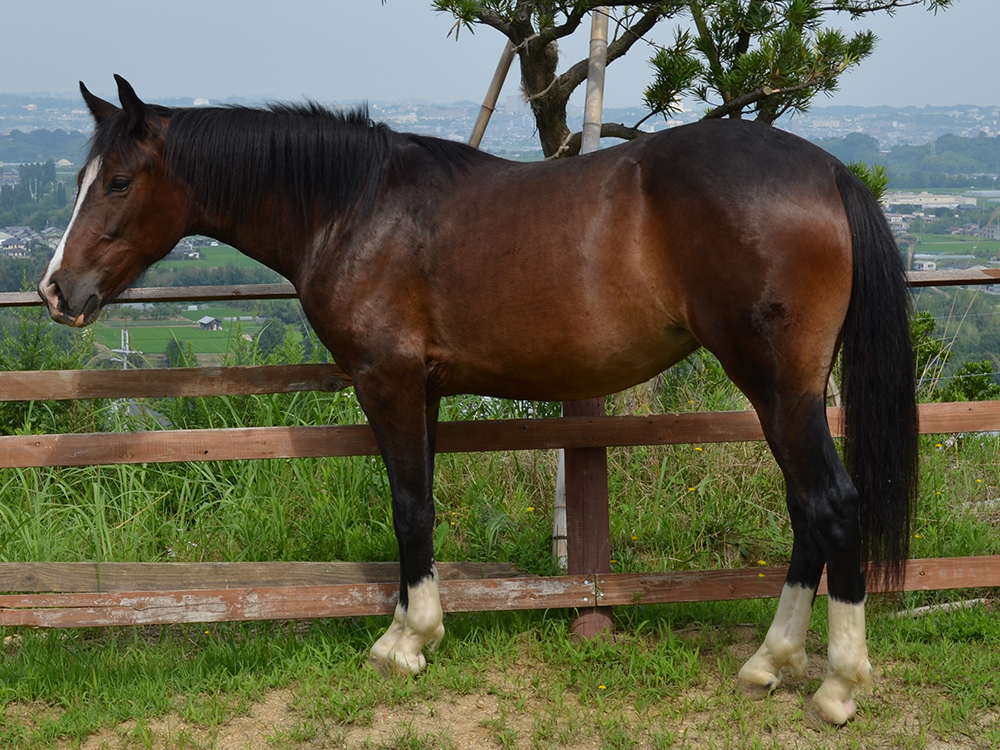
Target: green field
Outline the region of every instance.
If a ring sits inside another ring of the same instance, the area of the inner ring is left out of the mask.
[[[197,323],[181,324],[174,322],[163,322],[158,325],[140,322],[127,324],[130,335],[130,347],[148,356],[156,356],[165,354],[169,342],[176,339],[185,349],[189,344],[194,354],[223,355],[232,348],[235,340],[242,335],[256,336],[263,326],[255,323],[223,322],[222,330],[218,331],[201,330]],[[95,341],[110,348],[118,348],[121,343],[121,324],[108,323],[99,326],[95,332]],[[198,311],[196,320],[206,315],[217,317],[210,311]],[[186,312],[184,317],[196,314]]]
[[[258,267],[262,265],[232,247],[221,245],[217,247],[204,246],[195,248],[202,253],[202,258],[197,260],[163,261],[154,264],[153,268],[167,270],[190,268],[218,268],[230,265],[240,268]]]
[[[1000,252],[1000,241],[994,240],[985,240],[973,237],[954,235],[944,235],[925,233],[918,233],[917,236],[920,240],[920,244],[916,248],[915,253],[937,253],[959,255],[976,255],[979,261],[997,257]]]

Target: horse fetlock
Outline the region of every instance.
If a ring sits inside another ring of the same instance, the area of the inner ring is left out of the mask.
[[[758,650],[743,666],[738,673],[738,687],[751,699],[758,700],[764,697],[779,686],[782,680],[780,667],[774,660],[765,643]]]
[[[445,632],[444,624],[441,622],[431,635],[430,640],[427,641],[425,648],[429,653],[433,653],[438,647],[443,639]]]

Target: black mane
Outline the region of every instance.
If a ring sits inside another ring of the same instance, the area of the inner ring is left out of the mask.
[[[147,104],[153,113],[170,119],[163,153],[167,168],[192,188],[196,202],[209,211],[224,214],[238,223],[257,213],[276,194],[286,201],[296,220],[310,226],[358,207],[367,210],[387,176],[398,169],[395,146],[402,140],[422,146],[437,165],[450,174],[456,168],[463,171],[476,150],[463,144],[411,134],[397,134],[384,124],[372,121],[365,107],[336,112],[314,103],[298,104],[272,104],[263,109],[238,106],[171,109]],[[91,156],[128,151],[127,118],[122,112],[98,126],[91,145]]]

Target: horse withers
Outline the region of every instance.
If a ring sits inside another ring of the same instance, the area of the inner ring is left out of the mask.
[[[571,400],[602,396],[648,380],[702,346],[713,352],[755,408],[784,478],[794,538],[789,571],[773,623],[760,648],[739,672],[739,685],[760,697],[806,666],[805,640],[813,599],[825,564],[829,583],[829,672],[812,700],[815,712],[829,723],[845,723],[855,712],[855,694],[871,684],[864,625],[867,568],[898,584],[906,557],[916,461],[916,410],[905,273],[895,244],[873,195],[846,167],[821,149],[775,128],[742,121],[708,121],[677,128],[579,158],[531,164],[509,162],[456,143],[393,131],[359,111],[335,113],[315,105],[173,109],[146,103],[118,76],[120,108],[80,89],[97,124],[69,225],[38,287],[54,321],[86,326],[140,274],[188,234],[203,234],[232,245],[292,280],[314,331],[352,381],[387,465],[400,558],[400,593],[392,623],[371,650],[370,661],[381,669],[417,673],[444,632],[433,551],[434,508],[432,484],[439,402],[443,396],[468,393],[518,399]],[[845,470],[827,426],[824,389],[841,347],[846,411]]]

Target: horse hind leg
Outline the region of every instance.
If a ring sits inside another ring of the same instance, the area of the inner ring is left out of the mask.
[[[774,619],[759,649],[741,668],[738,675],[738,687],[752,699],[761,699],[775,689],[789,676],[799,678],[805,675],[807,660],[805,642],[816,591],[825,561],[816,541],[808,527],[808,522],[800,501],[792,491],[787,490],[786,503],[791,518],[794,538],[790,565]]]
[[[861,563],[861,539],[857,493],[840,460],[827,427],[823,399],[815,397],[805,402],[789,398],[790,407],[761,412],[762,426],[788,484],[788,502],[794,536],[792,559],[776,615],[760,650],[740,669],[739,684],[751,695],[762,696],[780,684],[783,670],[801,674],[805,666],[805,639],[812,603],[825,561],[829,584],[829,639],[827,676],[812,700],[812,712],[826,723],[845,724],[856,712],[855,695],[871,687],[871,669],[866,648],[864,618],[865,578]]]

